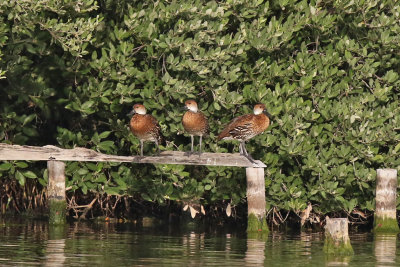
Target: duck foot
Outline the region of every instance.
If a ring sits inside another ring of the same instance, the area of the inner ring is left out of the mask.
[[[250,154],[241,154],[248,159],[251,163],[258,164],[252,157]]]

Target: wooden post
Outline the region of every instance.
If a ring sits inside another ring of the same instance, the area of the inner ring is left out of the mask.
[[[348,234],[348,218],[336,218],[330,219],[327,215],[326,219],[325,234],[324,248],[324,252],[328,254],[345,255],[350,255],[354,254],[353,248],[352,248]]]
[[[65,186],[65,163],[60,161],[47,161],[48,174],[48,178],[49,178],[47,191],[48,193],[49,219],[50,224],[66,224],[66,209]]]
[[[374,232],[399,232],[399,227],[397,222],[396,213],[396,205],[397,183],[397,169],[377,169],[376,188],[376,206],[374,220]]]
[[[247,188],[248,215],[248,223],[247,232],[268,232],[269,230],[266,221],[266,216],[265,187],[264,168],[246,168]]]

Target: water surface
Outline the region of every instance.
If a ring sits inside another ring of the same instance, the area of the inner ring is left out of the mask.
[[[322,252],[323,242],[323,233],[311,233],[299,232],[293,233],[273,232],[266,236],[247,237],[243,227],[231,228],[209,225],[196,225],[192,223],[183,225],[175,224],[149,224],[145,226],[132,223],[90,223],[86,222],[72,223],[64,227],[50,227],[46,222],[40,221],[6,220],[2,219],[0,223],[0,266],[89,266],[141,266],[145,265],[162,266],[295,266],[400,266],[400,258],[397,248],[400,244],[398,235],[383,235],[375,236],[370,233],[352,233],[350,236],[355,255],[350,257],[328,257]]]

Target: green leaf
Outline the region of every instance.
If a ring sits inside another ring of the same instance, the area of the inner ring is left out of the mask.
[[[24,186],[25,184],[25,177],[21,172],[17,171],[16,172],[15,176],[21,186]]]
[[[10,169],[12,165],[13,164],[6,162],[8,163],[4,163],[0,165],[0,171],[6,171]]]
[[[148,194],[144,193],[141,194],[141,195],[144,200],[152,202],[153,201]]]
[[[88,100],[90,101],[86,101],[83,105],[82,103],[81,109],[83,110],[87,110],[91,108],[94,104],[95,102],[92,100]]]
[[[30,137],[38,136],[39,135],[36,129],[28,127],[23,127],[22,130],[22,132],[26,135]]]
[[[118,185],[119,185],[121,190],[126,190],[127,188],[127,184],[121,179],[114,179]]]
[[[96,179],[95,181],[98,183],[106,183],[107,181],[106,175],[104,173],[100,173]]]
[[[114,141],[102,141],[104,142],[100,142],[98,145],[98,148],[101,150],[108,152],[109,152],[114,145]]]
[[[89,171],[89,170],[85,168],[82,168],[78,170],[78,174],[80,175],[84,175],[88,173]]]
[[[105,188],[105,192],[109,195],[120,195],[120,191],[118,187],[112,187],[106,186]]]
[[[31,171],[27,171],[22,174],[25,176],[25,177],[33,179],[33,178],[37,178],[37,175]]]
[[[110,135],[111,131],[104,131],[106,132],[101,132],[103,133],[99,134],[99,138],[100,140],[106,138]]]
[[[36,114],[32,114],[28,116],[24,119],[22,126],[23,126],[32,121],[36,116]]]
[[[85,194],[86,196],[88,189],[87,187],[86,184],[83,183],[81,187],[81,189],[84,195]]]
[[[15,165],[19,168],[24,168],[28,167],[28,164],[25,162],[16,162]]]
[[[48,185],[46,180],[41,178],[38,179],[40,184],[45,187]]]
[[[398,143],[395,147],[393,151],[395,153],[397,153],[400,149],[400,143]]]

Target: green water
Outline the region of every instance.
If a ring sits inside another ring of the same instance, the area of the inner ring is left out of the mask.
[[[185,225],[173,224],[155,225],[149,222],[142,225],[136,225],[132,223],[73,223],[63,227],[52,227],[41,221],[28,221],[0,220],[0,266],[140,266],[146,265],[155,266],[281,266],[285,267],[306,266],[400,266],[400,256],[397,248],[400,244],[398,235],[381,235],[375,236],[370,233],[354,233],[350,235],[351,241],[355,254],[349,257],[326,257],[323,252],[323,233],[285,233],[271,231],[266,238],[247,238],[244,227],[239,227],[234,229],[220,226],[187,224]]]

